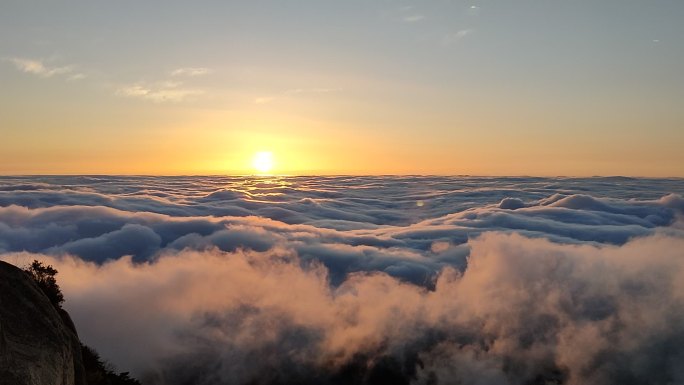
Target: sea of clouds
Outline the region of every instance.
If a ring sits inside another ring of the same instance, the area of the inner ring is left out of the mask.
[[[22,266],[36,258],[56,266],[68,309],[84,342],[92,346],[121,370],[128,370],[149,384],[684,384],[684,179],[580,178],[371,177],[127,177],[71,176],[67,177],[0,177],[0,259]]]

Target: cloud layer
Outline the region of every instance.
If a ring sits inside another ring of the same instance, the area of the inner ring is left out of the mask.
[[[19,265],[38,257],[56,266],[69,309],[84,339],[123,370],[130,370],[150,384],[291,383],[544,384],[678,383],[684,381],[684,321],[684,232],[683,180],[495,178],[365,177],[307,178],[204,178],[84,177],[0,178],[0,258]]]

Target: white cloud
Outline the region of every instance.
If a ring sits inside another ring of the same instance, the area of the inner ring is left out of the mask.
[[[211,73],[210,69],[202,67],[187,67],[175,69],[167,74],[171,77],[154,82],[141,82],[119,86],[116,92],[117,95],[148,100],[156,103],[169,102],[177,102],[184,101],[205,93],[204,90],[187,86],[183,81],[177,79],[181,77],[193,77],[202,76]]]
[[[52,67],[47,65],[40,60],[14,57],[7,60],[14,64],[16,68],[22,72],[35,75],[42,77],[47,78],[59,75],[69,75],[69,80],[76,80],[85,78],[84,74],[74,72],[74,69],[72,65],[57,67]]]
[[[183,68],[179,68],[171,71],[171,76],[186,76],[193,77],[206,75],[212,72],[209,68],[199,67],[187,67]]]
[[[141,84],[133,84],[120,87],[117,91],[117,95],[148,100],[158,103],[165,102],[179,102],[204,93],[202,90],[186,88],[182,88],[182,83],[176,82],[163,82],[153,86]]]

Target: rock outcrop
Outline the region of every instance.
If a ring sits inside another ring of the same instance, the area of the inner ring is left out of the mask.
[[[0,385],[86,385],[80,343],[72,323],[65,311],[56,309],[47,297],[33,281],[21,269],[0,260]]]

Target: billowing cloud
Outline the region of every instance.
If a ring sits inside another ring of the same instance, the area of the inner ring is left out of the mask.
[[[36,257],[54,265],[81,337],[122,370],[131,370],[148,384],[408,383],[541,384],[681,383],[684,376],[679,364],[684,358],[684,197],[684,180],[672,179],[589,178],[585,179],[390,177],[253,178],[233,177],[83,177],[0,177],[0,258],[20,266]]]
[[[349,276],[339,286],[331,286],[326,268],[316,263],[303,265],[291,249],[277,248],[265,252],[212,250],[166,254],[150,262],[136,265],[127,257],[99,265],[71,257],[56,258],[22,254],[5,255],[4,259],[18,264],[39,257],[59,268],[61,284],[68,299],[66,306],[76,321],[83,339],[123,368],[130,369],[149,383],[181,384],[186,383],[348,383],[384,383],[391,378],[396,383],[486,383],[517,384],[559,382],[567,384],[656,383],[677,383],[684,380],[679,363],[684,354],[684,275],[684,238],[658,235],[638,239],[621,246],[564,245],[513,234],[487,233],[469,242],[471,254],[467,268],[462,273],[446,267],[435,279],[433,289],[407,284],[383,274],[364,272]]]

